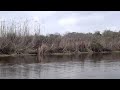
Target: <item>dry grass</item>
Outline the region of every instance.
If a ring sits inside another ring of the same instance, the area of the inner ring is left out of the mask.
[[[37,26],[37,29],[34,30],[34,34],[32,35],[29,33],[30,29],[29,24],[28,26],[28,21],[25,21],[25,22],[21,24],[22,23],[17,24],[14,22],[13,21],[11,25],[8,25],[4,22],[2,21],[0,25],[0,53],[3,57],[3,54],[8,55],[14,55],[18,54],[22,55],[29,54],[35,54],[44,55],[42,54],[48,55],[46,54],[53,55],[71,55],[85,53],[107,53],[113,51],[120,51],[120,32],[105,31],[101,35],[100,32],[95,32],[94,34],[90,33],[85,34],[83,33],[77,33],[75,32],[71,33],[67,33],[63,35],[57,34],[59,33],[46,35],[40,35],[40,25]]]

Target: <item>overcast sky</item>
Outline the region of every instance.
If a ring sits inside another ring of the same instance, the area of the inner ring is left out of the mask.
[[[102,31],[106,29],[110,29],[116,31],[114,30],[119,31],[120,29],[120,12],[118,11],[0,11],[0,20],[14,18],[17,20],[20,18],[28,18],[34,20],[32,21],[40,22],[41,24],[41,30],[42,34],[56,33],[60,33],[63,34],[67,32],[81,32],[85,33],[89,32]]]

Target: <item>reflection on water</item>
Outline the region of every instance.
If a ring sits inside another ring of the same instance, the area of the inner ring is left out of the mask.
[[[30,56],[5,57],[1,57],[0,60],[0,78],[5,79],[9,78],[12,79],[41,79],[39,78],[46,79],[84,79],[99,78],[97,79],[103,78],[101,79],[108,78],[114,79],[116,78],[120,78],[120,53],[114,53],[112,54],[90,54],[92,55],[86,54],[82,54],[78,56],[48,56],[44,57]]]

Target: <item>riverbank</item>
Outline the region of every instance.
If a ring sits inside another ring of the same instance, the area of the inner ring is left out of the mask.
[[[109,52],[86,52],[72,53],[54,53],[48,54],[44,54],[44,56],[51,55],[75,55],[88,54],[103,54],[107,53],[105,54],[110,53],[120,53],[120,51],[113,51]],[[10,55],[6,54],[1,54],[0,57],[9,57],[13,56],[11,57],[20,56],[36,56],[38,54],[8,54]]]
[[[73,53],[54,53],[48,54],[44,54],[44,56],[47,55],[45,56],[50,55],[48,56],[52,55],[56,55],[60,56],[67,55],[65,56],[69,55],[68,56],[72,55],[76,55],[87,54],[103,54],[116,53],[120,53],[120,51],[112,51],[110,52],[85,52]]]
[[[0,57],[9,57],[22,56],[33,56],[37,54],[11,54],[9,55],[5,54],[1,54]]]

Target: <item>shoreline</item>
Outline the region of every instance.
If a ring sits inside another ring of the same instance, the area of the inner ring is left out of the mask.
[[[22,56],[34,56],[38,54],[9,54],[11,55],[5,54],[1,54],[0,57],[9,57]]]
[[[46,54],[42,55],[44,56],[57,55],[55,56],[60,55],[66,55],[64,56],[68,55],[70,56],[71,55],[75,55],[88,54],[101,54],[114,53],[120,53],[120,51],[112,51],[110,52],[87,52],[73,53],[56,53]],[[6,54],[1,54],[0,57],[9,57],[22,56],[36,56],[38,54],[8,54],[10,55]]]

